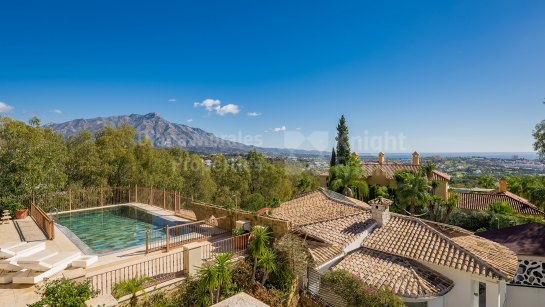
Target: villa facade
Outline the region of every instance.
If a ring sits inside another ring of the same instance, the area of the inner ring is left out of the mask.
[[[368,204],[325,189],[320,189],[297,197],[272,210],[272,216],[291,221],[294,233],[304,238],[313,261],[313,269],[309,270],[309,291],[320,296],[320,279],[311,275],[323,275],[328,270],[346,269],[365,284],[378,287],[387,286],[410,306],[505,306],[507,285],[516,273],[518,265],[516,254],[508,248],[492,241],[477,236],[465,230],[452,226],[388,212],[391,201],[383,198],[372,200]]]

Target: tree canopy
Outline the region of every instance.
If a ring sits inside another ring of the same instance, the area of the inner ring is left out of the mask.
[[[52,192],[67,189],[108,186],[141,185],[180,191],[186,195],[192,195],[195,199],[225,206],[238,206],[252,210],[257,210],[264,207],[273,207],[290,198],[293,192],[304,192],[318,187],[318,180],[315,174],[302,168],[288,170],[283,162],[270,159],[254,149],[245,156],[225,156],[221,154],[212,155],[206,162],[201,155],[188,152],[179,148],[156,148],[145,136],[138,141],[136,129],[128,125],[122,125],[116,128],[108,126],[94,133],[84,131],[74,135],[65,140],[61,135],[49,129],[40,126],[40,121],[36,118],[27,123],[0,116],[0,197]]]

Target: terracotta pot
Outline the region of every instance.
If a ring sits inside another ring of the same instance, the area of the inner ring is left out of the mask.
[[[16,210],[15,213],[15,218],[18,219],[23,219],[27,217],[28,213],[28,209],[26,208],[24,209]]]

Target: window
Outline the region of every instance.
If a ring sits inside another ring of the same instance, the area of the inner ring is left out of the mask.
[[[428,305],[428,303],[426,302],[404,302],[405,305],[409,307],[427,307]]]

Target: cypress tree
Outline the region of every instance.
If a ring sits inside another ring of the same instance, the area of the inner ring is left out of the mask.
[[[332,167],[336,166],[337,162],[336,151],[335,153],[335,148],[332,148],[331,158],[330,163],[330,167]]]
[[[346,121],[344,115],[342,115],[339,121],[337,128],[337,134],[336,138],[337,144],[337,149],[336,153],[337,159],[337,164],[345,165],[349,162],[350,158],[350,147],[349,142],[348,129],[346,125]]]

